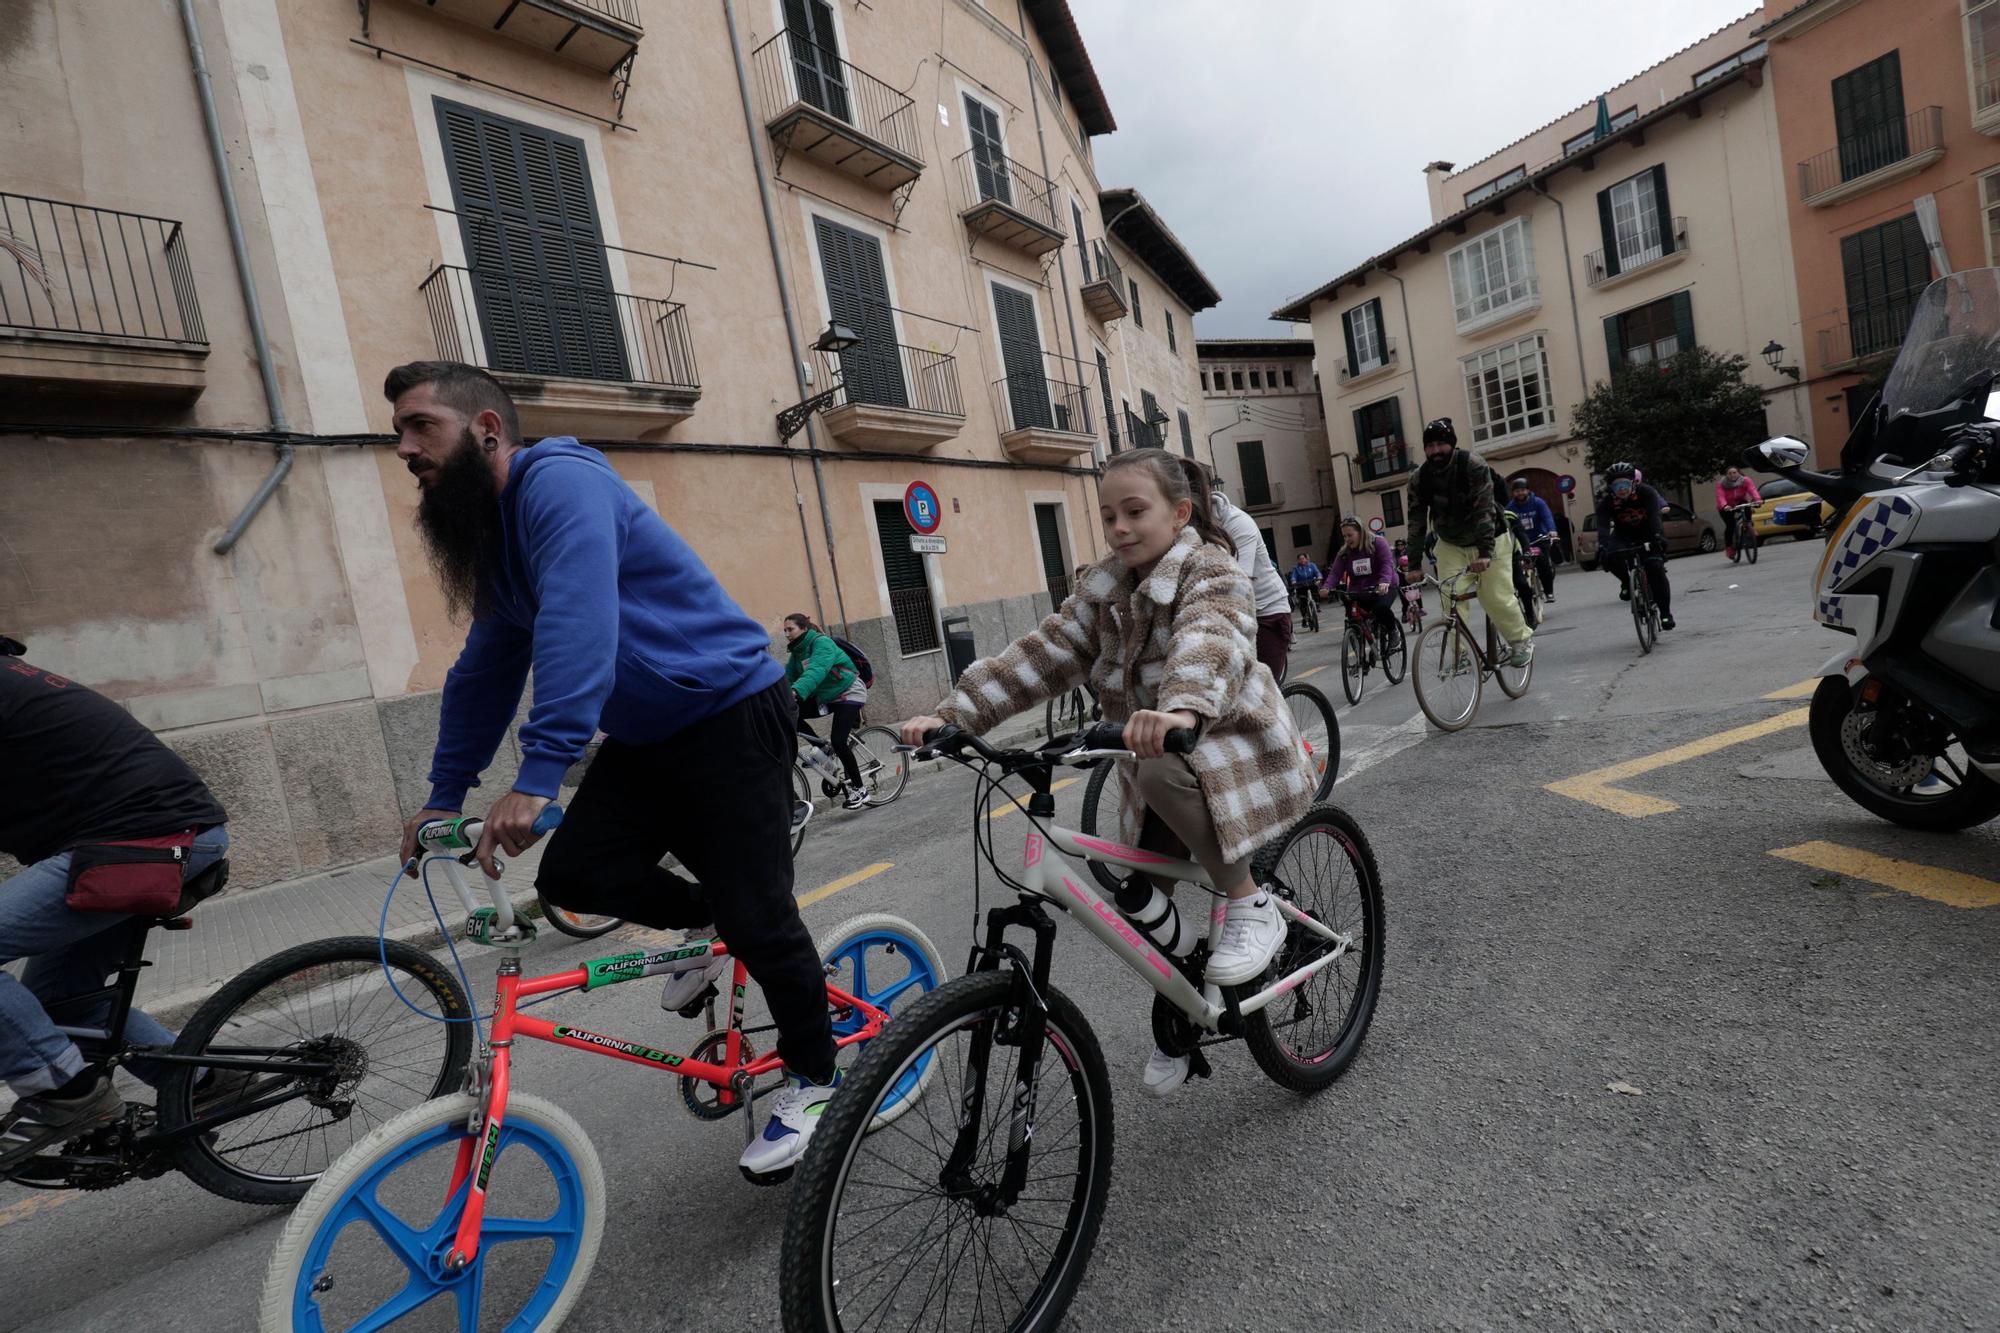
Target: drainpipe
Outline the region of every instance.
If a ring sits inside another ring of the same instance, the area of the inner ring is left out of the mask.
[[[799,396],[802,401],[812,394],[806,375],[806,365],[784,263],[782,242],[759,146],[760,130],[754,112],[747,71],[735,11],[734,0],[723,0],[723,7],[762,212]],[[811,461],[838,614],[844,637],[853,638],[845,612],[816,425],[810,417],[805,426],[811,450]],[[817,610],[821,612],[819,586],[808,545],[806,555]],[[805,520],[801,503],[802,541],[805,537]]]
[[[1558,212],[1565,275],[1571,309],[1580,383],[1585,397],[1589,395],[1589,383],[1583,367],[1583,342],[1569,245],[1567,236],[1566,215],[1562,202],[1551,195],[1536,181],[1529,180],[1530,190],[1555,205]]]
[[[227,230],[242,289],[248,321],[273,433],[290,433],[232,181],[193,0],[180,0],[180,8],[210,151],[225,214]],[[294,445],[284,441],[277,442],[274,467],[252,498],[211,549],[218,555],[227,555],[294,466]]]
[[[1405,339],[1408,344],[1409,366],[1417,408],[1417,414],[1420,425],[1429,420],[1422,406],[1420,378],[1418,371],[1418,359],[1414,342],[1414,331],[1410,319],[1406,285],[1400,277],[1379,263],[1376,270],[1398,283],[1404,321]]]

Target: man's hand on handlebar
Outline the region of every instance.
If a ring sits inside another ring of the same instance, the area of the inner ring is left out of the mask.
[[[944,720],[933,715],[920,715],[903,722],[899,729],[899,736],[903,744],[914,747],[922,746],[928,734],[945,726]]]
[[[461,811],[436,808],[425,808],[406,822],[401,845],[401,859],[405,867],[405,874],[414,879],[418,874],[413,860],[419,856],[417,837],[418,830],[426,824],[457,817]]]
[[[1166,752],[1165,744],[1167,733],[1177,729],[1192,729],[1198,726],[1200,720],[1194,713],[1184,710],[1169,712],[1142,709],[1132,714],[1125,724],[1124,737],[1126,748],[1141,760],[1162,757]]]
[[[516,857],[538,841],[542,835],[533,829],[536,818],[550,802],[549,798],[511,791],[495,802],[485,817],[482,835],[473,855],[488,878],[500,878],[499,868],[495,864],[495,851],[499,850]]]

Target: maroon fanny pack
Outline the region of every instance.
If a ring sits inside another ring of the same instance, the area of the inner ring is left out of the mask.
[[[82,844],[73,849],[64,903],[74,910],[142,915],[167,915],[175,911],[180,902],[185,874],[190,863],[195,830],[191,829],[174,834],[140,839]]]

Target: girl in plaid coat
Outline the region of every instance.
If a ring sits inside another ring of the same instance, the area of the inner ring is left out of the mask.
[[[901,730],[909,745],[947,722],[977,733],[1084,682],[1095,689],[1105,721],[1123,722],[1125,746],[1136,754],[1125,776],[1121,829],[1124,842],[1197,861],[1228,900],[1224,925],[1206,966],[1207,979],[1227,986],[1249,982],[1264,973],[1286,936],[1284,919],[1249,873],[1253,854],[1297,819],[1310,804],[1315,781],[1277,683],[1255,655],[1256,624],[1249,583],[1213,523],[1205,478],[1190,474],[1164,449],[1140,449],[1111,456],[1100,484],[1101,517],[1111,556],[1091,567],[1061,608],[998,655],[972,664],[933,715],[912,718]],[[1195,943],[1160,886],[1138,876],[1118,896],[1119,906],[1164,947],[1184,955]],[[1148,1089],[1164,1094],[1185,1081],[1188,1060],[1155,1051],[1145,1074]],[[1200,742],[1186,758],[1164,753],[1166,732],[1177,728],[1200,728]]]

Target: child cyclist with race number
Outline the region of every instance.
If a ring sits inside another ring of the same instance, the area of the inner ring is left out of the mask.
[[[1101,521],[1112,555],[1091,567],[1061,608],[997,656],[973,663],[935,714],[903,723],[903,742],[920,745],[926,734],[949,723],[975,733],[1085,682],[1097,692],[1105,721],[1124,724],[1124,745],[1137,756],[1123,789],[1121,840],[1163,854],[1192,857],[1228,899],[1224,926],[1207,963],[1206,979],[1226,986],[1250,982],[1265,971],[1286,936],[1285,920],[1249,872],[1253,855],[1300,816],[1311,802],[1315,782],[1273,675],[1257,658],[1250,584],[1214,523],[1205,478],[1189,476],[1165,450],[1148,448],[1112,455],[1100,481]],[[1117,896],[1118,906],[1165,950],[1184,956],[1195,943],[1167,895],[1173,886],[1135,875]],[[1144,1075],[1147,1089],[1164,1096],[1186,1080],[1189,1061],[1155,1050]],[[1165,735],[1175,728],[1198,728],[1200,741],[1187,757],[1166,754]]]

